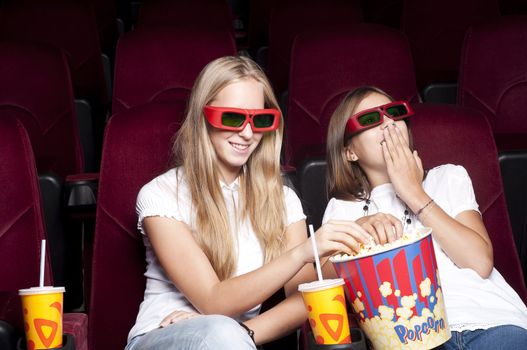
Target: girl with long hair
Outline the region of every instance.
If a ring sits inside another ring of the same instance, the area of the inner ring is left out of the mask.
[[[463,166],[448,164],[424,172],[420,157],[413,147],[408,121],[413,113],[410,105],[404,101],[394,101],[389,95],[375,87],[361,87],[347,94],[334,113],[329,124],[327,146],[327,180],[328,192],[331,198],[326,209],[323,222],[331,220],[355,220],[379,243],[391,242],[401,237],[409,227],[432,227],[432,234],[448,320],[453,336],[441,349],[523,349],[527,343],[527,309],[518,295],[507,283],[494,267],[492,245],[480,214],[469,175]]]
[[[138,226],[144,237],[147,260],[147,285],[136,323],[130,332],[127,350],[159,348],[166,349],[250,349],[294,331],[307,319],[307,313],[297,289],[298,284],[315,279],[312,248],[307,238],[305,219],[300,202],[294,191],[283,185],[280,168],[283,121],[269,82],[260,68],[247,57],[223,57],[209,63],[199,75],[192,90],[185,120],[176,137],[173,150],[175,162],[173,168],[142,187],[137,200]],[[337,251],[350,252],[367,240],[368,234],[352,221],[333,221],[316,231],[319,253],[323,258]],[[259,314],[261,303],[283,287],[286,293],[286,299],[268,311]]]

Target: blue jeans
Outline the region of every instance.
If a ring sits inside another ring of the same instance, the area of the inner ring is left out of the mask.
[[[127,345],[125,350],[145,350],[150,349],[175,350],[179,349],[192,350],[255,350],[256,347],[246,330],[239,325],[237,321],[229,317],[218,315],[206,315],[196,317],[191,319],[179,321],[164,328],[157,328],[145,334],[134,337]]]
[[[456,332],[452,332],[451,340],[434,349],[438,350],[484,350],[488,349],[497,350],[503,349],[510,350],[514,350],[527,349],[527,330],[520,327],[509,325],[505,325],[503,326],[497,326],[484,330],[480,330]]]

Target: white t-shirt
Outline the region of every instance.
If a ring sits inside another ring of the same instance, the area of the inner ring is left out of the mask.
[[[443,251],[438,243],[434,239],[434,246],[449,325],[452,330],[459,331],[464,330],[485,329],[493,326],[511,324],[527,329],[527,308],[518,295],[507,283],[495,268],[487,279],[482,279],[473,269],[457,267]],[[423,183],[424,191],[449,215],[454,218],[463,211],[474,210],[479,212],[470,178],[464,167],[447,164],[433,169],[429,171]],[[369,215],[379,212],[391,214],[398,218],[404,217],[405,205],[396,195],[392,184],[384,184],[374,188],[370,194]],[[339,219],[356,220],[363,216],[365,201],[355,202],[332,198],[328,204],[322,223],[332,219]],[[416,216],[411,214],[411,226],[423,227]]]
[[[138,195],[136,206],[136,210],[138,217],[138,228],[143,235],[143,239],[146,249],[146,256],[147,268],[145,274],[147,278],[144,299],[140,306],[139,312],[134,326],[129,333],[128,340],[136,336],[158,328],[162,319],[175,310],[196,311],[194,307],[169,279],[157,258],[146,234],[142,228],[142,222],[145,217],[158,216],[173,218],[186,224],[194,231],[195,227],[195,213],[192,209],[192,202],[187,182],[181,168],[174,168],[157,177],[142,187]],[[264,261],[263,251],[248,219],[238,223],[238,256],[235,277],[244,274],[263,266]],[[286,226],[304,219],[305,217],[299,198],[293,190],[284,185],[284,194],[286,210]],[[232,227],[235,227],[235,215],[238,204],[238,194],[239,184],[237,179],[230,185],[220,183]],[[257,315],[260,309],[259,305],[236,318],[241,321],[249,319]]]

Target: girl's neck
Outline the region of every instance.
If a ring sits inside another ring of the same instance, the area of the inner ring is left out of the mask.
[[[389,183],[391,182],[389,177],[387,173],[383,172],[377,172],[371,171],[366,173],[366,175],[372,189],[383,184]]]
[[[236,168],[238,169],[220,169],[219,176],[220,174],[220,180],[224,182],[226,185],[230,186],[236,179],[239,175],[241,170],[241,168]]]

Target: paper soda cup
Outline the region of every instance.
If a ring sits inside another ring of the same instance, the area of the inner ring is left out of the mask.
[[[62,329],[63,311],[63,294],[65,291],[65,287],[53,287],[48,286],[44,287],[36,287],[18,290],[21,297],[25,331],[28,350],[41,349],[50,349],[62,347],[62,343],[63,333]]]
[[[391,249],[364,255],[341,257],[332,257],[331,260],[338,275],[345,280],[346,294],[360,326],[375,349],[431,349],[447,341],[451,336],[447,320],[432,239],[431,228],[416,229],[415,238],[395,243]]]
[[[342,279],[327,279],[298,285],[298,290],[302,293],[303,299],[309,315],[309,321],[315,340],[317,344],[344,344],[351,343],[350,332],[343,286],[345,281]]]

